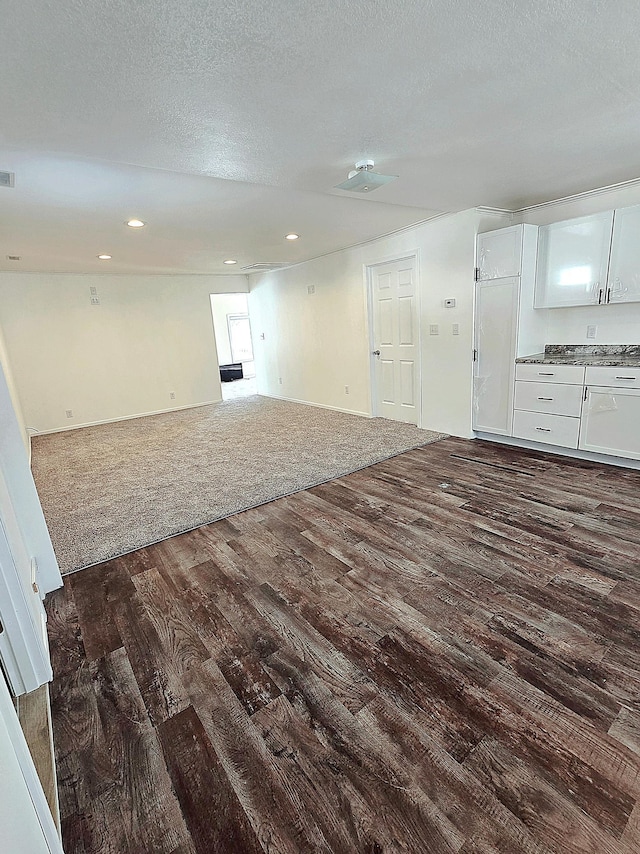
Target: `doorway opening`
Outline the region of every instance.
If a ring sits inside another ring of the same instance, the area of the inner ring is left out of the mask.
[[[243,293],[211,294],[210,298],[220,375],[223,401],[257,394],[256,377],[247,294]]]

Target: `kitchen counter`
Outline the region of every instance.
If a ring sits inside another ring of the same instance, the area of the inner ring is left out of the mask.
[[[515,363],[522,364],[546,364],[592,366],[614,366],[640,368],[640,345],[546,345],[544,353],[517,358]]]

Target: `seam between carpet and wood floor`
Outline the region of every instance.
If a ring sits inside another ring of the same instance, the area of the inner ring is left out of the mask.
[[[446,435],[381,418],[373,419],[258,396],[33,438],[32,469],[61,570],[68,574],[262,504],[323,483],[442,438]]]

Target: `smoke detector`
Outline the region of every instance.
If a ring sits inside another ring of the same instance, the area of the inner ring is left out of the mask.
[[[372,171],[374,166],[374,160],[360,160],[355,165],[355,169],[349,172],[347,180],[335,186],[335,188],[347,191],[365,193],[372,191],[397,178],[398,176],[381,174]]]

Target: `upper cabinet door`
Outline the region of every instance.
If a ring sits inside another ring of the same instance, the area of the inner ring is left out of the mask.
[[[487,280],[519,276],[521,272],[522,242],[523,230],[522,224],[479,234],[477,238],[477,256],[478,280],[482,281]]]
[[[616,210],[614,217],[613,235],[607,293],[608,302],[631,302],[640,301],[640,205]]]
[[[613,220],[613,210],[594,215],[551,224],[539,229],[537,275],[536,279],[535,308],[545,308],[595,304],[606,302],[607,275]]]

